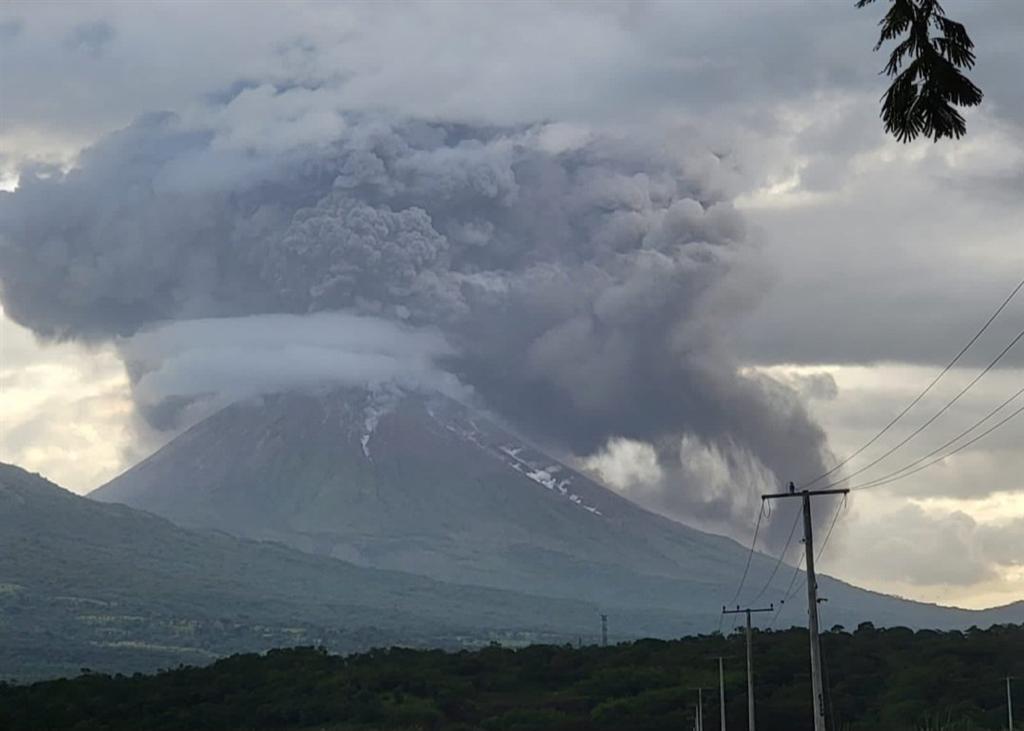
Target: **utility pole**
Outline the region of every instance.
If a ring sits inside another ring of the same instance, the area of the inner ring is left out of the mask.
[[[826,495],[848,494],[849,489],[797,490],[791,481],[788,492],[762,495],[762,500],[800,497],[802,501],[804,529],[805,561],[807,580],[809,633],[814,719],[814,731],[826,731],[825,712],[823,698],[822,667],[818,619],[818,609],[817,586],[814,564],[814,555],[811,498]]]
[[[775,608],[771,605],[767,608],[746,608],[742,609],[738,606],[732,611],[723,606],[722,613],[726,615],[735,614],[746,614],[746,640],[748,707],[748,731],[755,731],[755,714],[753,672],[752,633],[751,613],[773,612]]]
[[[608,644],[607,621],[607,614],[601,614],[602,632],[602,646],[606,647]]]
[[[1006,687],[1008,710],[1008,731],[1014,731],[1013,712],[1011,686],[1012,676],[1007,676],[1006,681]]]
[[[726,704],[725,695],[723,657],[718,657],[719,681],[720,716],[720,731],[726,731]]]
[[[703,722],[703,700],[702,696],[703,688],[697,687],[699,688],[691,688],[691,690],[696,690],[698,694],[698,700],[695,712],[695,727],[696,731],[704,731]]]

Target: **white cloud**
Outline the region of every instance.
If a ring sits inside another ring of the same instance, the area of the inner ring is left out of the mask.
[[[114,476],[137,456],[138,438],[124,365],[112,347],[91,349],[75,344],[40,344],[27,330],[12,323],[0,312],[0,460],[40,472],[50,479],[73,490],[85,492]]]
[[[927,601],[978,608],[1019,601],[1024,592],[1024,546],[1019,539],[1023,512],[1015,519],[1002,513],[985,519],[967,512],[977,506],[968,501],[949,502],[938,508],[933,505],[925,507],[893,496],[866,494],[851,499],[851,510],[843,517],[845,531],[828,550],[823,561],[823,569],[865,587]]]
[[[167,426],[182,428],[233,400],[295,388],[334,385],[396,384],[464,397],[469,393],[454,376],[441,370],[436,361],[452,352],[442,336],[434,330],[407,328],[391,321],[337,312],[321,312],[302,316],[276,314],[175,321],[149,329],[119,343],[120,354],[137,378],[133,393],[141,409],[161,409],[169,402],[190,404],[185,415],[172,419]]]

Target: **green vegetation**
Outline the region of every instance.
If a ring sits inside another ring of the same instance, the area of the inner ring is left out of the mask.
[[[675,731],[691,727],[696,686],[706,687],[706,729],[718,729],[716,655],[727,655],[728,724],[735,729],[747,728],[742,634],[668,641],[646,640],[604,648],[536,645],[517,650],[493,646],[474,651],[390,649],[343,657],[312,648],[270,651],[267,655],[238,655],[202,668],[182,668],[152,676],[110,676],[94,674],[30,685],[0,685],[0,729],[133,731],[324,729],[335,731],[400,731],[404,729],[507,731]],[[1005,728],[1005,675],[1024,675],[1024,626],[1007,625],[964,633],[878,629],[867,623],[850,633],[838,627],[822,636],[828,674],[830,728],[849,731],[974,730]],[[755,637],[759,728],[798,731],[811,727],[806,631],[759,632]]]

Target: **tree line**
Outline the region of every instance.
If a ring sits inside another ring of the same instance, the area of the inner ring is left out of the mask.
[[[705,688],[705,730],[719,729],[717,656],[726,655],[727,728],[747,729],[743,636],[738,634],[714,634],[671,641],[645,640],[608,646],[536,645],[515,649],[496,645],[460,652],[387,648],[349,656],[333,655],[323,648],[307,647],[233,656],[204,667],[181,667],[153,675],[113,676],[86,672],[74,678],[23,685],[0,683],[0,729],[18,730],[129,731],[223,731],[327,729],[335,731],[396,731],[414,729],[458,731],[563,731],[606,730],[665,731],[692,728],[698,687]],[[864,623],[852,632],[837,626],[822,636],[828,691],[826,701],[829,728],[839,731],[981,730],[1006,728],[1005,676],[1024,676],[1024,626],[1007,625],[961,632],[913,631],[903,628],[881,629]],[[796,628],[755,633],[756,695],[759,727],[767,729],[811,729],[807,631]]]

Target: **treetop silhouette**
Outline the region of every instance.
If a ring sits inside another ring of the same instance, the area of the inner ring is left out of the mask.
[[[982,91],[963,74],[960,69],[972,69],[975,63],[974,45],[963,24],[949,19],[938,0],[890,0],[891,6],[880,22],[881,29],[876,51],[889,41],[898,41],[883,72],[894,80],[882,98],[881,116],[886,131],[905,144],[923,135],[937,141],[943,137],[959,138],[966,133],[966,121],[956,107],[979,106],[983,96]],[[858,0],[855,7],[862,8],[877,0]]]

